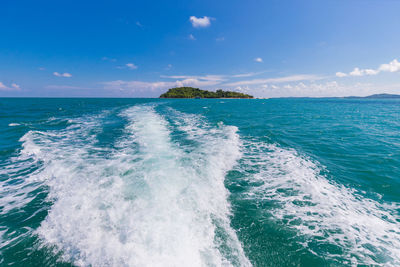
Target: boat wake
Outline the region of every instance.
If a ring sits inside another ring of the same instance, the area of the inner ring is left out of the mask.
[[[323,174],[319,164],[291,149],[286,149],[274,144],[256,141],[249,141],[244,144],[245,152],[236,169],[242,173],[245,180],[251,185],[242,197],[257,202],[268,202],[272,208],[263,211],[267,217],[272,217],[281,225],[296,230],[298,242],[313,254],[323,258],[337,260],[342,264],[356,266],[360,264],[367,265],[375,265],[396,266],[400,264],[400,222],[397,210],[399,205],[382,203],[365,197],[357,191],[331,181]]]
[[[16,246],[28,236],[38,238],[39,247],[49,250],[60,260],[80,266],[252,266],[243,248],[249,253],[253,244],[243,244],[238,240],[237,231],[246,231],[247,225],[232,226],[231,200],[240,198],[259,206],[257,218],[273,221],[284,229],[295,233],[289,242],[296,242],[306,251],[335,264],[400,266],[400,239],[398,207],[365,197],[360,193],[330,180],[323,172],[319,164],[295,151],[249,137],[239,138],[237,127],[210,123],[202,116],[184,113],[162,105],[142,104],[121,110],[117,109],[101,112],[97,115],[68,119],[68,123],[53,118],[51,123],[66,124],[62,130],[29,131],[21,138],[22,148],[18,156],[10,160],[0,172],[0,216],[9,216],[15,211],[27,210],[28,205],[33,211],[23,221],[42,216],[37,227],[25,227],[13,232],[5,226],[0,226],[0,248]],[[235,182],[246,184],[239,190],[229,193],[224,183],[231,170],[237,173]]]
[[[22,156],[34,158],[42,164],[41,168],[29,177],[25,183],[45,185],[48,189],[48,197],[52,204],[47,216],[36,231],[46,246],[53,247],[62,255],[62,259],[80,266],[223,266],[231,265],[242,266],[250,265],[230,224],[230,207],[228,201],[228,192],[224,186],[225,173],[230,170],[240,157],[240,142],[235,127],[220,125],[214,128],[212,133],[203,136],[196,144],[192,144],[190,153],[181,144],[171,141],[172,131],[170,123],[155,111],[155,107],[150,105],[140,105],[123,110],[118,116],[126,122],[122,136],[116,140],[113,148],[98,147],[96,138],[102,130],[100,118],[88,118],[76,122],[64,131],[44,132],[30,131],[23,138]],[[193,131],[200,130],[194,127],[186,129],[188,138]]]

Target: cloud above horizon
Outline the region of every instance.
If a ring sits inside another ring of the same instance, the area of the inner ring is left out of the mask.
[[[199,18],[195,16],[190,16],[189,20],[194,28],[202,28],[209,27],[211,24],[211,19],[213,18],[207,17],[209,16],[199,17]]]
[[[104,88],[110,90],[116,90],[122,92],[127,92],[129,93],[151,91],[154,92],[175,87],[182,87],[186,86],[197,87],[206,87],[220,84],[222,80],[217,77],[213,77],[212,75],[208,77],[206,76],[163,76],[163,78],[176,79],[175,81],[165,81],[147,82],[134,80],[132,81],[127,81],[119,80],[107,82],[103,82]]]
[[[58,77],[62,77],[69,78],[73,76],[69,73],[65,73],[53,72],[53,75]]]
[[[130,81],[122,80],[118,80],[100,83],[104,86],[104,89],[128,93],[146,92],[160,92],[163,90],[175,87],[191,86],[192,87],[207,88],[212,87],[212,89],[218,89],[215,87],[224,88],[232,88],[229,90],[246,91],[257,89],[249,87],[253,85],[257,87],[268,88],[267,82],[271,84],[269,87],[273,89],[279,87],[274,84],[284,83],[288,83],[304,81],[315,81],[325,78],[317,75],[305,75],[307,74],[261,79],[257,79],[232,82],[228,82],[231,78],[248,77],[261,74],[259,73],[246,73],[248,74],[226,75],[205,75],[201,76],[191,75],[162,75],[159,77],[168,81],[142,81],[134,80]],[[291,85],[285,85],[285,89],[292,89]]]
[[[125,69],[134,70],[138,69],[138,66],[133,63],[127,63],[124,65],[120,66],[116,66],[117,69]]]
[[[21,90],[21,88],[18,84],[14,83],[10,83],[12,84],[10,86],[6,86],[3,82],[0,82],[0,91],[17,91]]]
[[[188,39],[190,40],[194,40],[192,41],[196,40],[196,39],[193,34],[189,34]]]
[[[316,75],[310,74],[302,74],[298,75],[294,75],[281,77],[272,78],[260,79],[246,80],[228,83],[223,85],[228,86],[234,86],[232,87],[241,86],[258,85],[270,83],[283,83],[287,82],[306,81],[312,81],[324,79],[324,77]]]
[[[128,69],[134,70],[138,68],[134,63],[127,63],[126,66]]]
[[[390,62],[386,64],[382,64],[376,69],[360,69],[359,67],[355,67],[352,72],[346,73],[342,72],[338,72],[336,73],[336,77],[342,78],[343,77],[349,77],[347,76],[358,77],[365,76],[376,75],[382,72],[399,72],[400,70],[400,62],[396,59],[395,59]]]

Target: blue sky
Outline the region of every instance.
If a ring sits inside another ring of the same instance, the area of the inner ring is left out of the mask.
[[[167,89],[176,86],[191,86],[212,90],[220,88],[250,93],[259,97],[302,96],[331,96],[364,95],[383,92],[400,94],[400,1],[392,0],[260,1],[251,0],[209,1],[74,1],[46,1],[2,0],[0,6],[0,96],[91,97],[156,97]]]

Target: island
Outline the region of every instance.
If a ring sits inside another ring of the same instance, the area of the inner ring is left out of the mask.
[[[400,95],[396,94],[392,94],[382,93],[380,94],[375,94],[367,96],[361,97],[363,96],[353,96],[343,97],[346,98],[361,98],[378,99],[385,99],[400,98]]]
[[[202,90],[198,88],[188,87],[178,87],[176,88],[172,88],[167,91],[167,92],[160,95],[160,98],[241,98],[250,99],[254,98],[253,96],[246,94],[237,92],[229,91],[224,91],[220,89],[215,91],[215,92],[212,91]]]
[[[384,93],[380,94],[376,94],[364,97],[367,98],[378,98],[382,99],[393,98],[400,98],[400,95],[396,94],[391,94]]]

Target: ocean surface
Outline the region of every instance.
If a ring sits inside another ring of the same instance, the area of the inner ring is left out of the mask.
[[[22,99],[0,98],[0,266],[400,266],[400,100],[348,99],[202,99],[184,100],[162,99]]]

